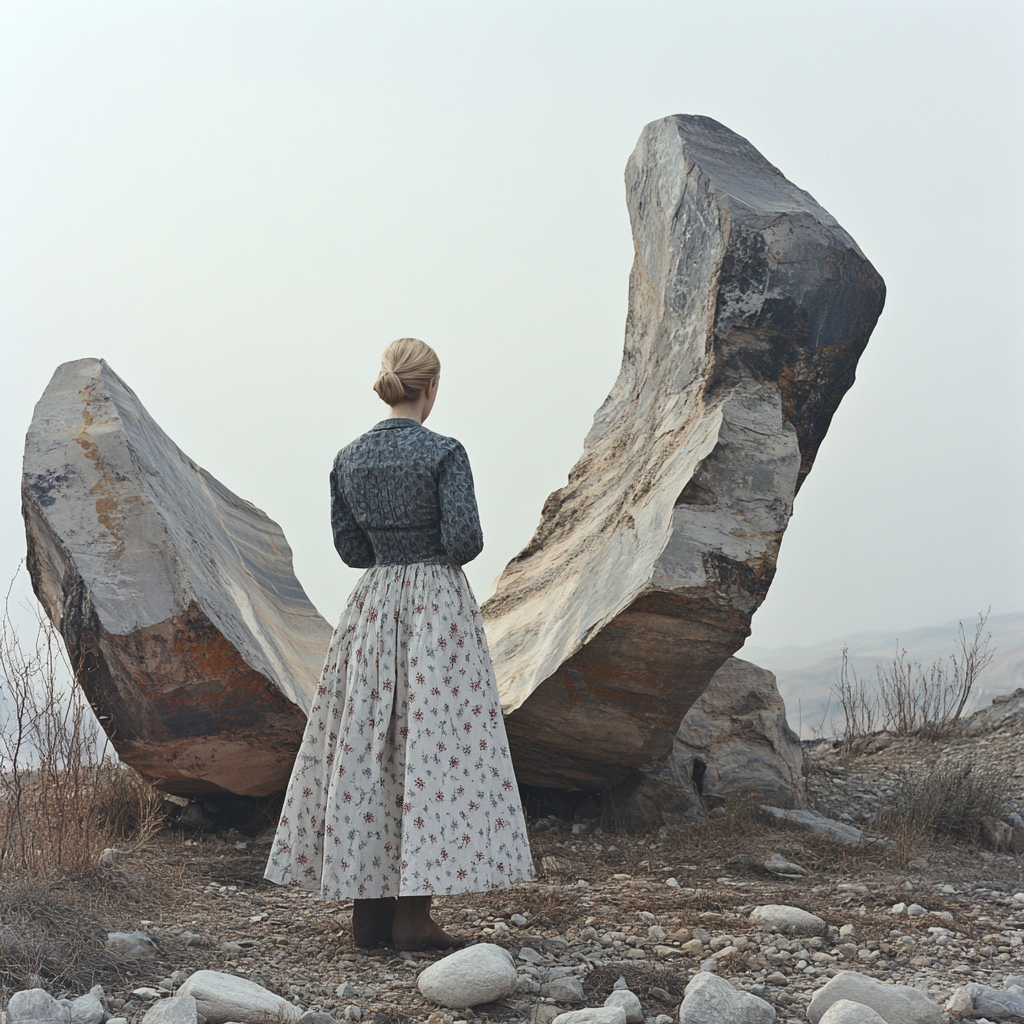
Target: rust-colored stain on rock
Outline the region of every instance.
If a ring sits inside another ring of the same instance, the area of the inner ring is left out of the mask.
[[[192,605],[185,614],[130,635],[113,635],[95,627],[82,633],[82,646],[73,653],[78,680],[121,758],[155,780],[166,791],[186,795],[226,789],[213,781],[219,774],[232,774],[231,792],[263,797],[284,789],[306,723],[306,715],[279,692],[266,677],[251,668],[198,607]],[[226,762],[221,773],[214,765],[228,746],[236,759],[249,749],[253,762],[241,787],[235,778],[237,769]]]

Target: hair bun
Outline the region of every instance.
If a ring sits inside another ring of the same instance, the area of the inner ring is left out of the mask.
[[[416,401],[427,383],[440,373],[440,362],[434,350],[428,345],[420,340],[412,338],[403,338],[389,344],[382,357],[381,369],[373,388],[381,399],[392,406],[401,401]]]
[[[383,366],[375,383],[373,389],[383,401],[390,405],[402,400],[405,396],[405,389],[399,377],[390,369]]]

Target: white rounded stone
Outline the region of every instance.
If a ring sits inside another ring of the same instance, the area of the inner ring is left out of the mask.
[[[621,1007],[625,1013],[627,1024],[642,1024],[644,1017],[639,999],[633,992],[626,989],[615,989],[604,1002],[604,1007]]]
[[[625,1012],[621,1007],[613,1006],[609,1007],[579,1009],[560,1014],[555,1017],[550,1024],[626,1024]]]
[[[430,965],[419,975],[418,986],[422,995],[433,1002],[452,1008],[461,1009],[502,998],[512,993],[516,988],[517,978],[513,959],[506,949],[490,943],[481,943],[457,951]]]
[[[882,1016],[886,1024],[944,1024],[944,1017],[939,1007],[920,990],[907,986],[885,984],[871,977],[852,971],[843,971],[814,993],[807,1010],[807,1016],[811,1024],[819,1024],[824,1014],[834,1003],[844,1000],[863,1004]]]

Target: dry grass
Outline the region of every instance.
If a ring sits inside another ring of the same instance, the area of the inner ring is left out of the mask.
[[[998,817],[1003,811],[1007,793],[1012,790],[1012,775],[987,768],[982,770],[969,760],[959,764],[938,766],[922,777],[907,780],[898,788],[891,804],[878,815],[876,827],[895,840],[902,849],[909,852],[919,847],[925,839],[937,840],[948,839],[977,845],[980,837],[980,819],[987,816]]]
[[[6,601],[0,631],[0,798],[0,876],[9,882],[14,875],[26,882],[51,880],[95,868],[97,855],[105,847],[128,842],[143,842],[160,824],[160,798],[138,774],[117,762],[75,679],[58,631],[38,612],[36,634],[29,644],[18,635]]]
[[[650,1008],[649,1013],[663,1013],[674,1016],[683,998],[687,976],[670,964],[659,963],[641,965],[617,964],[604,966],[591,971],[583,981],[584,992],[596,1001],[603,1002],[619,978],[624,977],[630,990],[639,997],[643,1006]]]
[[[0,877],[0,990],[21,988],[27,975],[38,974],[51,993],[65,988],[79,995],[98,982],[107,990],[125,988],[140,965],[104,948],[108,931],[131,931],[140,927],[140,920],[175,912],[195,897],[196,883],[192,875],[203,873],[198,846],[187,851],[191,859],[181,859],[182,839],[166,833],[117,856],[115,867],[68,874],[51,882],[12,875]],[[192,949],[175,950],[173,965],[162,949],[153,961],[143,962],[167,973],[173,968],[207,966]]]
[[[69,877],[55,885],[5,876],[0,882],[0,982],[10,988],[19,988],[28,975],[39,975],[51,989],[68,988],[80,992],[89,989],[100,976],[116,973],[119,959],[104,948],[108,918],[131,913],[139,896],[134,887],[120,879],[82,878]]]
[[[139,903],[139,895],[126,872],[100,865],[99,853],[110,846],[138,850],[151,840],[162,824],[160,797],[138,773],[117,762],[74,679],[59,634],[40,614],[32,643],[21,641],[6,604],[0,630],[0,953],[0,979],[17,984],[25,974],[38,974],[59,984],[83,983],[111,965],[103,944],[107,935],[102,920]]]
[[[65,877],[99,870],[98,855],[106,847],[143,845],[162,824],[159,799],[148,783],[131,768],[107,760],[98,763],[72,766],[47,764],[41,767],[20,769],[6,774],[0,786],[0,878],[43,883]]]

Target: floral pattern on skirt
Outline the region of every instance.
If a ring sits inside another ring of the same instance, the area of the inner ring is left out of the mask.
[[[335,630],[290,781],[265,876],[276,883],[297,885],[331,899],[451,894],[510,886],[515,879],[534,877],[525,824],[479,608],[462,570],[446,564],[371,566],[357,584]]]

